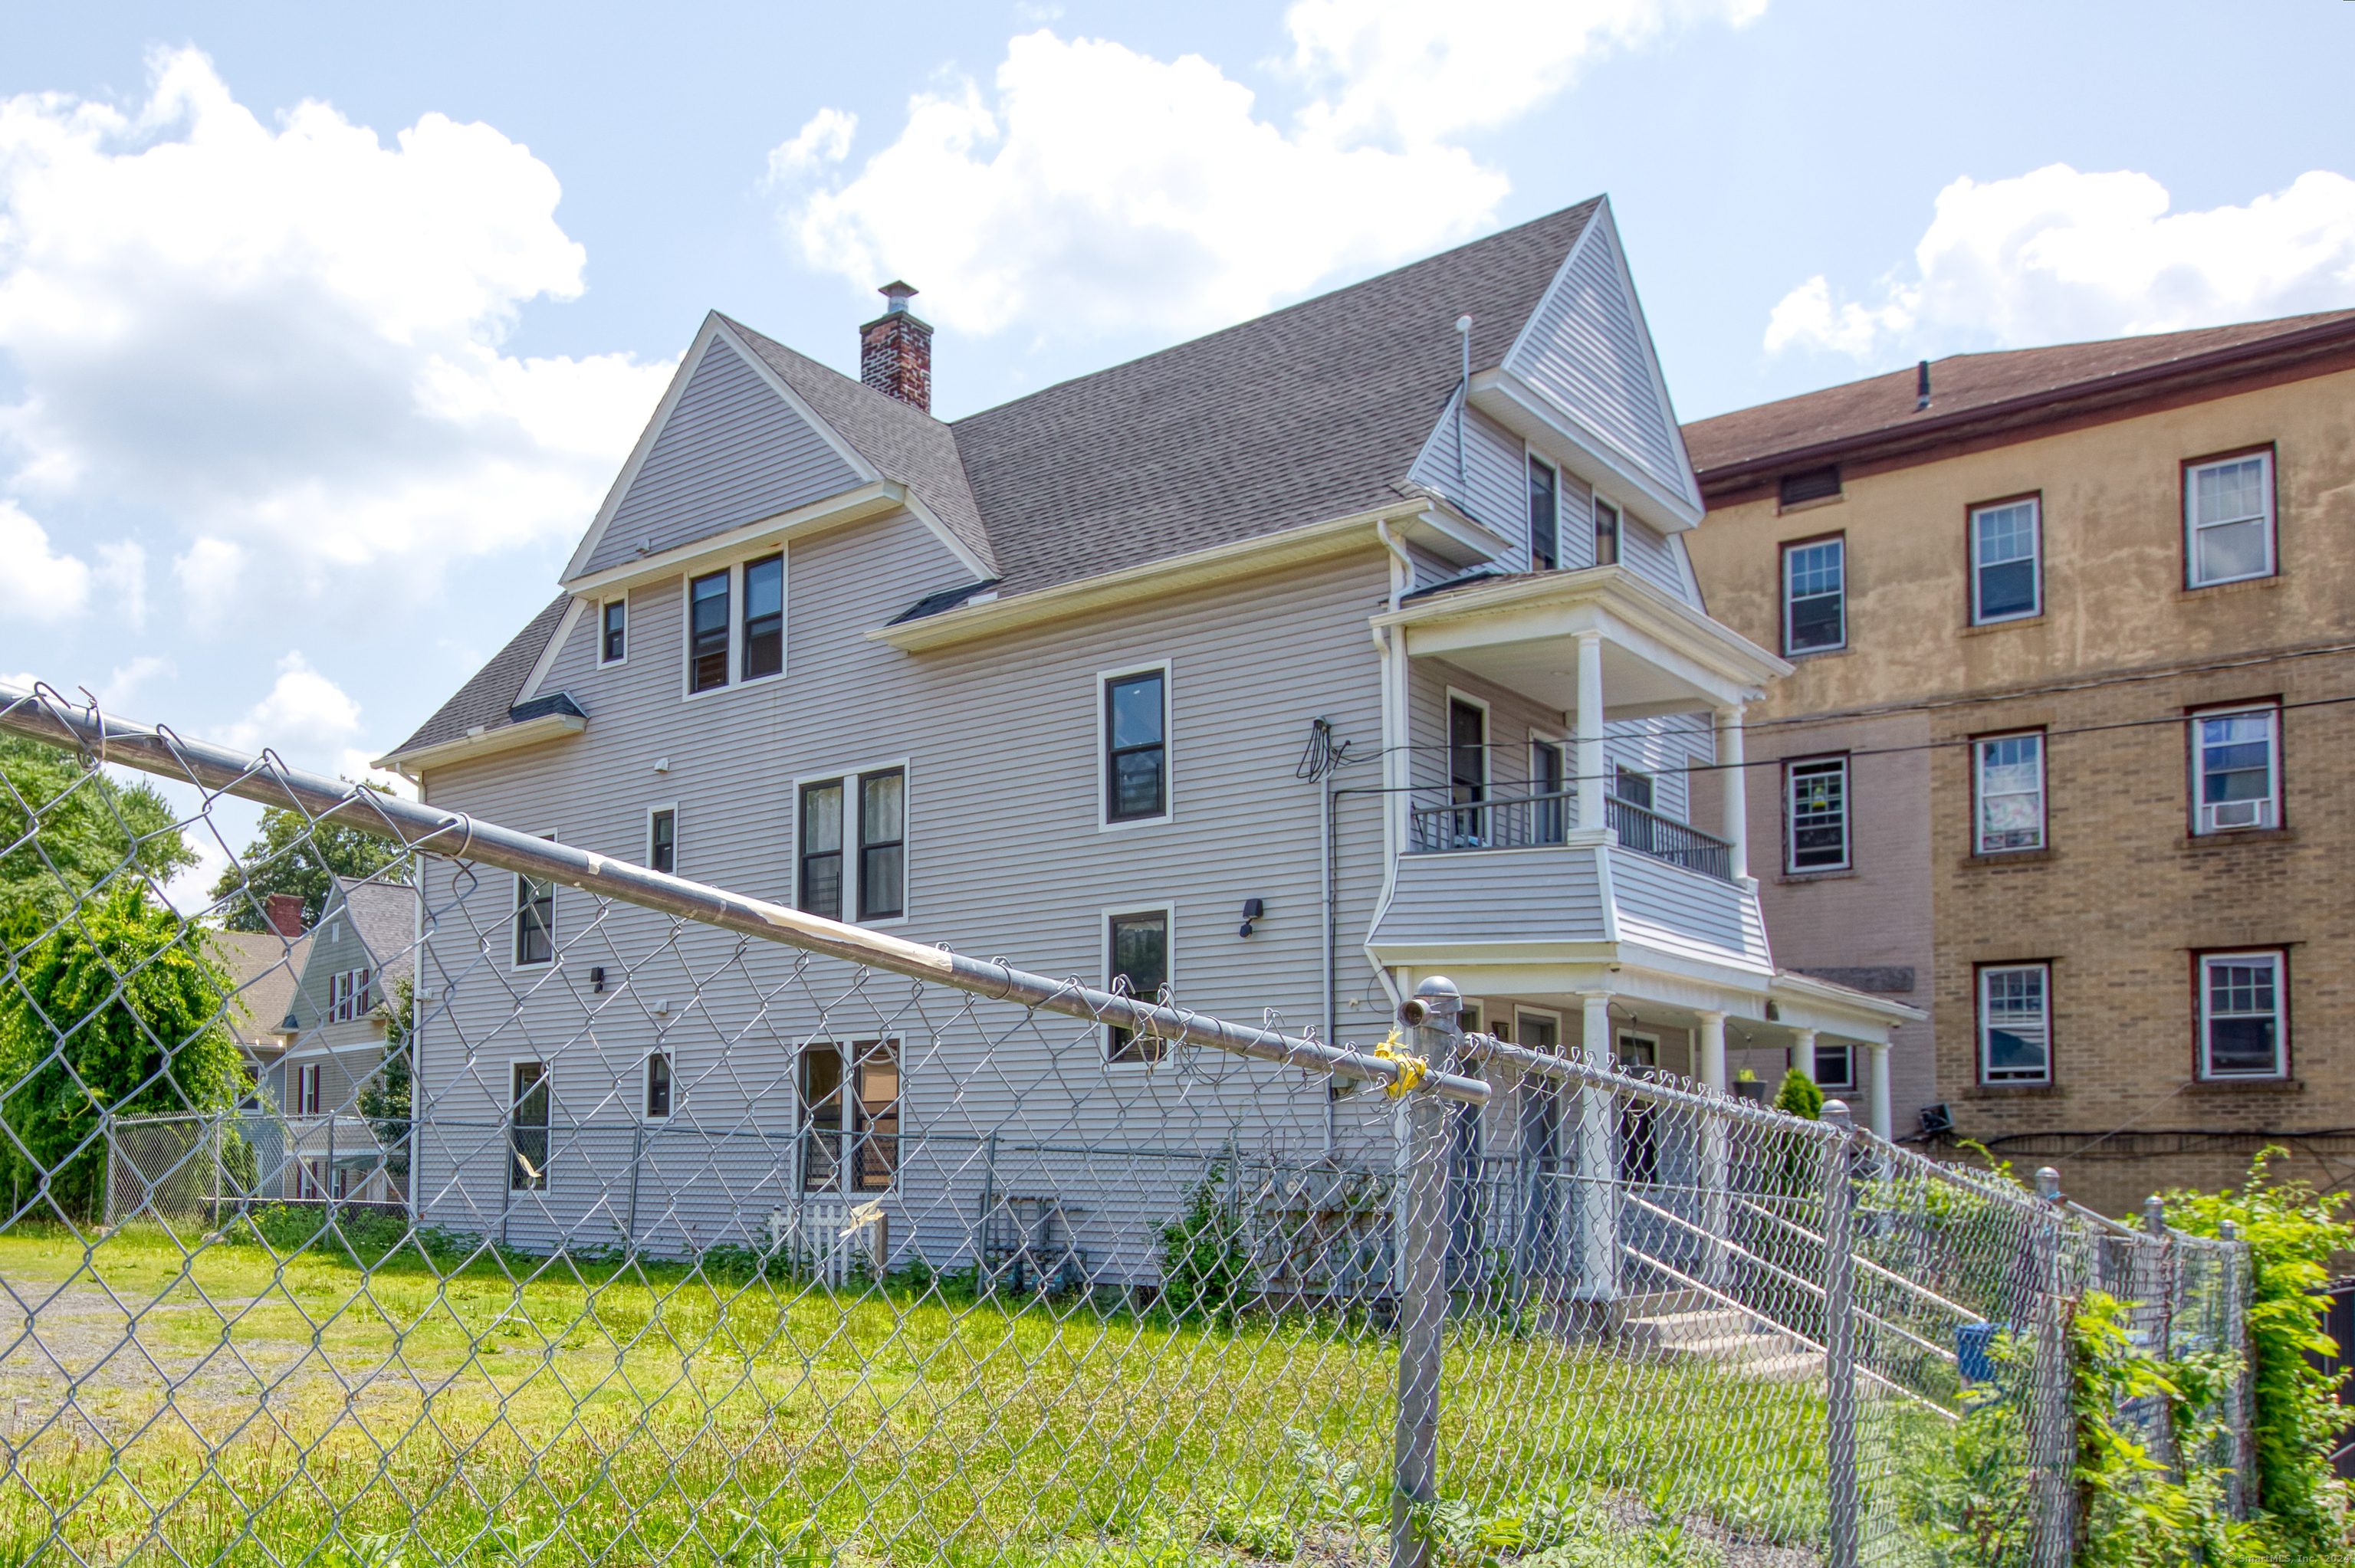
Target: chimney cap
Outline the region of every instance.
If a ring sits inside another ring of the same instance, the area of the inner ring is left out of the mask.
[[[896,313],[907,311],[907,301],[921,291],[902,281],[895,281],[880,287],[878,291],[885,296],[888,302],[887,312]]]

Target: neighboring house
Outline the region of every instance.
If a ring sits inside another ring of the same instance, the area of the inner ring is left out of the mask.
[[[1723,1042],[1779,1048],[1810,1037],[1879,1058],[1905,1006],[1775,969],[1734,810],[1694,819],[1689,773],[1788,664],[1705,613],[1682,545],[1702,509],[1606,203],[1598,199],[1356,285],[951,423],[929,416],[930,332],[894,284],[888,313],[862,328],[863,384],[717,313],[708,319],[546,609],[384,763],[415,778],[427,802],[810,911],[1179,1001],[1212,1013],[1378,1044],[1401,991],[1444,972],[1473,1000],[1476,1021],[1524,1044],[1723,1081]],[[513,1158],[464,1140],[421,1153],[420,1213],[541,1245],[575,1226],[703,1245],[809,1189],[876,1191],[903,1212],[939,1199],[889,1161],[858,1171],[806,1144],[798,1174],[715,1177],[714,1152],[663,1196],[630,1177],[630,1214],[600,1206],[633,1149],[684,1147],[678,1120],[789,1138],[843,1125],[841,1081],[857,1075],[849,1116],[890,1138],[910,1106],[974,1139],[1066,1096],[1072,1138],[1109,1106],[1167,1103],[1209,1148],[1229,1135],[1200,1070],[1110,1030],[1050,1058],[1044,1036],[825,1039],[809,982],[765,1004],[757,1031],[695,1006],[738,939],[607,908],[562,888],[520,881],[499,927],[453,915],[430,938],[438,1013],[421,1027],[420,1097],[446,1126],[515,1127]],[[1387,1115],[1290,1074],[1246,1102],[1337,1159],[1388,1142]],[[1561,1134],[1517,1118],[1509,1086],[1486,1122],[1490,1154]],[[741,972],[774,986],[797,955],[754,948]],[[915,1215],[894,1237],[959,1236]],[[436,863],[428,906],[458,908]]]
[[[310,936],[302,924],[302,898],[292,895],[271,895],[265,910],[272,928],[261,932],[221,930],[211,933],[213,947],[230,976],[231,990],[226,1019],[254,1088],[245,1100],[246,1108],[260,1108],[275,1078],[275,1068],[291,1038],[283,1026],[308,952]]]
[[[2344,866],[2355,848],[2355,786],[2347,772],[2355,714],[2355,313],[2343,312],[2194,332],[1955,358],[1696,423],[1684,432],[1711,511],[1690,546],[1713,613],[1798,665],[1754,713],[1750,758],[1771,765],[1749,797],[1782,961],[1917,1001],[1934,1016],[1904,1030],[1899,1086],[1902,1121],[1984,1141],[2026,1166],[2058,1159],[2073,1188],[2118,1213],[2158,1187],[2229,1182],[2268,1139],[2336,1156],[2355,1117]]]
[[[263,1170],[261,1196],[382,1202],[401,1200],[400,1150],[384,1147],[363,1110],[366,1090],[383,1082],[389,1013],[400,984],[414,973],[420,919],[418,894],[411,885],[338,877],[312,931],[298,982],[280,1026],[287,1044],[263,1081],[267,1098],[278,1107],[286,1130],[286,1150],[275,1187]]]

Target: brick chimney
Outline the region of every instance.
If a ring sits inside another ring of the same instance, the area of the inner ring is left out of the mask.
[[[272,930],[290,940],[300,938],[304,932],[304,900],[302,895],[287,893],[267,895],[264,901],[266,919]]]
[[[885,314],[861,327],[861,377],[865,385],[929,413],[931,392],[931,342],[933,327],[909,313],[907,302],[918,291],[903,281],[893,281],[878,290],[889,302]]]

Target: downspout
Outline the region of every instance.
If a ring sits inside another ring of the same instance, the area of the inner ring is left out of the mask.
[[[1399,810],[1411,758],[1404,748],[1408,727],[1406,661],[1402,630],[1388,627],[1375,629],[1372,634],[1382,661],[1384,876],[1372,923],[1378,927],[1394,895],[1398,858],[1403,845]],[[1412,563],[1401,542],[1390,533],[1387,518],[1376,520],[1377,536],[1391,556],[1389,608],[1394,614],[1412,581]],[[1368,959],[1393,1010],[1403,1000],[1388,972],[1367,953]]]

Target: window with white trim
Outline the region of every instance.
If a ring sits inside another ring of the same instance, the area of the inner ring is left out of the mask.
[[[899,1160],[900,1074],[897,1039],[871,1039],[850,1042],[816,1042],[804,1047],[799,1062],[798,1085],[804,1120],[802,1185],[804,1191],[888,1192],[894,1185]]]
[[[1814,1049],[1814,1079],[1819,1088],[1853,1091],[1858,1086],[1854,1074],[1854,1047],[1848,1044],[1817,1045]]]
[[[2041,614],[2041,501],[2031,498],[1972,508],[1969,516],[1972,570],[1972,623],[1988,624]]]
[[[742,678],[749,681],[781,673],[783,667],[783,559],[782,554],[747,562],[743,568],[743,624],[741,629]]]
[[[658,1052],[650,1053],[645,1060],[643,1105],[645,1118],[651,1120],[667,1118],[672,1112],[672,1064],[667,1053]]]
[[[2190,718],[2194,794],[2194,832],[2200,834],[2280,826],[2279,705],[2269,704],[2243,709],[2198,713]]]
[[[1147,1001],[1156,1000],[1169,980],[1170,917],[1167,908],[1156,908],[1107,916],[1108,988]],[[1107,1060],[1122,1064],[1150,1065],[1165,1058],[1167,1043],[1155,1035],[1106,1025]]]
[[[2200,1073],[2202,1078],[2282,1077],[2286,1072],[2286,954],[2278,949],[2205,954],[2199,956]]]
[[[1974,853],[1984,855],[2045,848],[2046,821],[2043,735],[2040,732],[1981,738],[1974,742],[1975,800]]]
[[[798,793],[796,902],[802,910],[831,919],[851,918],[845,911],[855,908],[858,921],[896,920],[906,914],[907,874],[906,769],[896,767],[801,783]],[[856,851],[855,858],[846,856],[846,844]]]
[[[1846,869],[1850,863],[1849,758],[1844,757],[1788,762],[1785,766],[1785,813],[1786,870],[1792,874]]]
[[[1784,632],[1785,652],[1793,654],[1839,650],[1846,645],[1845,604],[1845,546],[1844,535],[1783,546]]]
[[[2051,1082],[2051,968],[2047,962],[1981,966],[1977,972],[1978,1050],[1982,1082],[2039,1084]]]
[[[1559,566],[1559,471],[1551,465],[1533,456],[1528,460],[1529,491],[1529,536],[1531,570],[1550,570]]]
[[[626,652],[627,599],[617,599],[602,602],[601,612],[600,646],[600,662],[610,664],[623,662]]]
[[[2194,588],[2270,576],[2275,572],[2275,512],[2272,453],[2261,452],[2185,467],[2184,495],[2188,584]]]
[[[650,870],[672,874],[677,870],[677,808],[664,807],[650,810],[647,866]]]
[[[692,579],[688,591],[688,691],[697,693],[721,688],[729,683],[730,625],[730,609],[731,571],[724,569]]]
[[[514,1191],[543,1191],[549,1186],[550,1088],[543,1062],[530,1061],[511,1064],[510,1133],[511,1137],[510,1188]]]
[[[297,1081],[297,1114],[310,1116],[320,1115],[322,1096],[322,1065],[317,1063],[299,1065]]]
[[[517,968],[540,967],[552,963],[554,956],[555,882],[519,874],[516,877],[517,899],[514,936],[514,966]]]
[[[374,1005],[372,971],[366,967],[333,973],[329,979],[329,1004],[326,1016],[329,1022],[351,1022],[365,1018]]]
[[[1167,671],[1156,669],[1108,676],[1103,682],[1104,821],[1114,823],[1157,820],[1168,816]]]
[[[1596,496],[1593,504],[1595,553],[1595,564],[1599,566],[1617,564],[1621,557],[1621,512],[1615,505]]]

